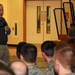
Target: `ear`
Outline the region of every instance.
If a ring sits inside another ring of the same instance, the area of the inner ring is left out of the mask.
[[[42,54],[44,58],[46,55],[43,51]]]
[[[23,62],[24,59],[22,55],[20,55],[20,58]]]
[[[58,66],[59,63],[58,58],[57,60],[56,58],[55,62]]]
[[[55,59],[54,62],[54,67],[56,72],[58,73],[59,71],[59,63],[58,59]]]
[[[43,51],[42,54],[42,55],[45,60],[46,60],[46,55]]]

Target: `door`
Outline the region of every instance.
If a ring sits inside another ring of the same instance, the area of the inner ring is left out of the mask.
[[[53,9],[57,7],[60,7],[60,0],[56,1],[56,0],[51,1],[53,0],[49,1],[50,0],[46,1],[27,1],[26,17],[26,25],[27,29],[26,27],[27,31],[26,29],[27,33],[26,37],[27,39],[26,38],[27,42],[32,43],[41,43],[46,40],[56,40],[57,38],[57,34],[55,26],[55,23],[54,20],[55,22],[54,18]]]

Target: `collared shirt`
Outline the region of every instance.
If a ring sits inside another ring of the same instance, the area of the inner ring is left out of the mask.
[[[48,66],[44,72],[45,75],[55,75],[54,72],[54,62],[55,61],[51,60],[48,65]]]
[[[44,75],[43,72],[42,72],[37,64],[30,66],[28,66],[28,75]]]

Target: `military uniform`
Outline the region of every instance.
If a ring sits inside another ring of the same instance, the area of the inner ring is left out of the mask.
[[[47,68],[44,72],[45,75],[55,75],[54,72],[54,61],[52,59],[49,63]]]
[[[40,69],[38,65],[35,64],[31,66],[28,66],[28,75],[45,75],[43,73]]]
[[[67,73],[69,74],[64,74],[67,75],[75,75],[75,73]]]

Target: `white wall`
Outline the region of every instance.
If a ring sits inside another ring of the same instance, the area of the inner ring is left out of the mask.
[[[11,44],[16,44],[20,42],[21,41],[23,41],[23,0],[15,0],[17,1],[13,0],[7,0],[7,18],[9,25],[11,29],[11,35],[10,33],[8,43]],[[15,35],[15,28],[14,30],[15,26],[15,23],[17,23],[17,35]]]
[[[3,4],[4,8],[4,15],[3,16],[6,20],[8,24],[11,29],[11,34],[9,35],[8,42],[10,44],[16,44],[20,42],[21,41],[23,41],[23,0],[0,0],[0,3]],[[17,36],[15,36],[15,29],[13,30],[12,28],[16,28],[14,27],[16,22],[17,24]]]
[[[27,4],[27,10],[26,15],[27,13],[26,18],[26,26],[27,24],[26,28],[27,26],[26,30],[27,34],[26,32],[27,36],[26,34],[27,42],[30,43],[41,43],[46,40],[58,40],[57,32],[55,22],[54,15],[54,11],[53,13],[54,8],[60,8],[60,0],[55,1],[57,0],[55,0],[51,1],[53,0],[49,1],[44,1],[44,5],[43,6],[43,1],[28,1]],[[39,33],[37,33],[37,6],[41,6],[41,11],[46,11],[46,7],[49,6],[51,7],[50,14],[50,34],[47,34],[46,31],[46,18],[45,20],[46,14],[42,13],[40,13],[44,16],[43,17],[41,21],[40,28],[41,26],[40,30],[41,28],[41,32]]]

